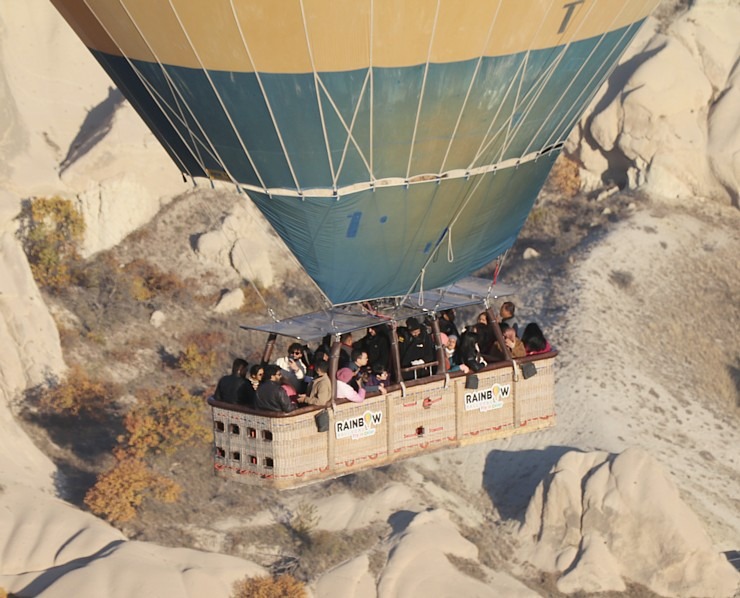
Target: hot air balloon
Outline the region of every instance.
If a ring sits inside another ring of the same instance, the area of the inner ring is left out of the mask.
[[[184,175],[231,182],[256,204],[322,293],[330,310],[259,328],[300,338],[329,331],[336,334],[368,326],[372,317],[398,321],[409,315],[490,300],[505,293],[466,278],[511,248],[567,136],[658,0],[221,0],[51,0],[155,134]],[[357,433],[317,434],[308,416],[314,452],[325,457],[289,470],[279,469],[294,457],[268,457],[248,442],[257,439],[274,448],[276,418],[248,419],[253,416],[224,408],[216,426],[217,464],[241,476],[289,485],[302,477],[341,475],[349,470],[339,462],[368,462],[416,452],[422,444],[444,446],[520,430],[540,417],[550,425],[551,405],[529,418],[521,402],[534,385],[552,386],[552,355],[536,377],[525,380],[510,358],[505,382],[498,368],[482,383],[489,401],[470,401],[464,380],[452,384],[446,372],[439,402],[433,397],[440,380],[418,392],[419,419],[409,419],[412,432],[392,427],[406,417],[389,396],[383,398],[386,417],[350,415]],[[394,313],[369,312],[356,306],[394,298]],[[472,413],[486,422],[465,424],[463,415]],[[403,385],[397,396],[410,405],[408,389]]]

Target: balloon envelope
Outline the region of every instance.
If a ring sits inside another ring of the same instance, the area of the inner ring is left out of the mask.
[[[398,295],[451,283],[490,262],[513,244],[566,137],[657,1],[445,0],[170,0],[52,0],[143,118],[181,169],[192,176],[227,180],[244,189],[333,304]]]

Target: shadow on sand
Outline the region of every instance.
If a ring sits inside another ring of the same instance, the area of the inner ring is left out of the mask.
[[[493,450],[487,455],[483,477],[483,485],[499,515],[504,519],[515,519],[522,522],[527,507],[539,483],[547,478],[549,472],[555,463],[566,453],[577,449],[565,446],[551,446],[541,450],[527,450],[511,451]]]

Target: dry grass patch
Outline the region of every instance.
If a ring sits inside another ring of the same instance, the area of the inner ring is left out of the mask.
[[[451,564],[452,564],[463,574],[478,580],[485,582],[487,579],[486,573],[478,562],[474,560],[453,554],[445,553],[445,555]]]
[[[232,593],[231,598],[305,598],[307,595],[304,585],[290,575],[286,574],[274,578],[269,576],[264,576],[249,578],[235,582]]]

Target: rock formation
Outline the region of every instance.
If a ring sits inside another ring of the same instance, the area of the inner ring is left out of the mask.
[[[702,524],[681,499],[676,488],[657,462],[641,449],[631,448],[616,456],[601,452],[581,453],[573,451],[566,453],[539,486],[527,509],[524,523],[520,531],[522,557],[541,570],[562,572],[557,588],[565,593],[582,592],[591,593],[626,590],[626,579],[645,586],[656,593],[666,597],[731,596],[740,581],[740,576],[724,556],[716,552]]]
[[[583,165],[582,178],[590,188],[597,189],[610,182],[632,187],[641,186],[652,194],[667,198],[703,197],[738,205],[740,181],[740,120],[737,116],[740,103],[740,53],[737,42],[737,32],[740,28],[740,14],[735,3],[718,1],[697,2],[662,30],[658,21],[652,19],[634,41],[618,68],[601,90],[565,147]]]

